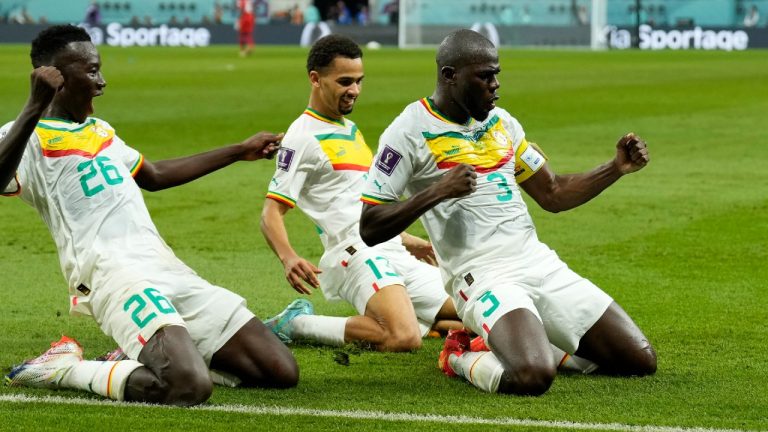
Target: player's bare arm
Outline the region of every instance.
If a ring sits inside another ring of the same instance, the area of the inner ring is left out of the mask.
[[[474,167],[466,164],[460,164],[445,173],[440,180],[406,200],[395,203],[376,206],[364,203],[360,223],[360,234],[365,243],[371,246],[384,242],[403,232],[424,213],[446,199],[463,197],[470,194],[476,190],[476,179],[477,175]]]
[[[435,253],[431,243],[430,242],[419,237],[414,236],[404,231],[401,235],[403,244],[407,251],[416,258],[434,266],[438,265]]]
[[[144,164],[136,176],[136,182],[143,190],[156,191],[184,184],[238,161],[251,161],[269,157],[277,151],[282,135],[265,132],[260,132],[240,143],[185,157],[155,162],[145,160]]]
[[[33,70],[30,77],[30,95],[24,107],[6,136],[0,140],[0,190],[4,189],[12,179],[19,164],[28,140],[40,119],[50,104],[59,89],[63,88],[64,80],[59,70],[52,66],[42,66]]]
[[[311,294],[312,290],[308,287],[317,289],[320,285],[317,276],[322,271],[312,263],[297,254],[291,245],[284,222],[284,216],[291,207],[271,199],[267,199],[264,203],[261,218],[260,228],[270,247],[283,264],[286,279],[293,289],[302,294]]]
[[[519,185],[544,209],[554,213],[571,209],[580,206],[598,195],[622,176],[642,169],[649,161],[648,149],[645,142],[634,134],[630,133],[620,138],[616,145],[616,155],[614,159],[603,164],[588,172],[576,174],[558,175],[551,170],[547,162],[538,172]]]

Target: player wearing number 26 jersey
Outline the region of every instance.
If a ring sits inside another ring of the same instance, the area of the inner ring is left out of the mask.
[[[160,236],[149,215],[140,189],[154,191],[175,187],[242,160],[252,161],[273,155],[282,136],[261,132],[239,143],[180,158],[152,162],[125,144],[106,121],[91,117],[94,98],[102,95],[106,86],[99,53],[84,29],[66,24],[43,30],[32,43],[31,57],[33,66],[29,99],[15,121],[0,128],[0,194],[19,197],[38,211],[54,238],[70,294],[70,312],[92,316],[105,334],[113,338],[128,358],[91,361],[82,360],[82,349],[74,339],[64,337],[42,355],[15,367],[5,378],[9,385],[77,389],[93,392],[113,399],[179,405],[196,405],[210,398],[214,378],[217,382],[250,386],[287,387],[295,385],[299,374],[294,358],[281,342],[247,309],[243,298],[229,290],[210,284],[176,258]]]
[[[108,123],[96,118],[88,118],[83,124],[57,119],[41,119],[30,138],[15,179],[2,191],[7,195],[18,195],[22,200],[36,209],[51,232],[57,247],[62,271],[69,285],[72,312],[91,315],[88,294],[100,286],[97,282],[106,278],[109,273],[145,260],[159,258],[165,262],[178,261],[159,235],[148,213],[140,190],[132,178],[142,166],[143,158],[139,152],[127,146]],[[0,137],[4,136],[13,124],[9,123],[0,130]]]

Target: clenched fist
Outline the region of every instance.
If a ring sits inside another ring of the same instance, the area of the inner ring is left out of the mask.
[[[460,164],[445,173],[442,177],[436,184],[437,190],[443,195],[445,199],[462,197],[470,194],[476,190],[477,184],[477,175],[473,166],[466,164]]]
[[[31,102],[39,105],[45,109],[51,102],[56,94],[64,86],[64,79],[60,71],[55,66],[41,66],[32,71],[30,79],[31,83],[30,98]]]

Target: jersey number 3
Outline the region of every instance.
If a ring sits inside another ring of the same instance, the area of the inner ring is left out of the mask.
[[[510,201],[513,197],[513,193],[508,183],[506,178],[500,173],[496,172],[488,175],[487,180],[490,181],[498,181],[497,187],[504,192],[496,195],[497,200],[503,202]]]

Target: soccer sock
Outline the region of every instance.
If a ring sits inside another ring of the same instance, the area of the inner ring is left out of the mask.
[[[504,369],[499,361],[491,351],[483,351],[481,352],[465,352],[459,356],[450,353],[448,361],[451,367],[455,373],[464,378],[478,388],[487,392],[493,393],[497,392]]]
[[[482,337],[483,336],[478,336],[474,338],[473,338],[470,343],[470,351],[474,352],[483,351],[490,351],[489,347],[487,345]]]
[[[571,355],[551,344],[551,347],[555,360],[558,364],[558,369],[563,370],[568,370],[580,372],[584,374],[588,374],[594,371],[598,368],[598,365],[586,359]]]
[[[86,361],[84,360],[74,365],[63,377],[59,384],[62,387],[71,388],[88,391],[94,393],[116,400],[120,401],[124,400],[124,392],[127,381],[132,372],[138,368],[143,367],[141,363],[133,360],[111,361]]]
[[[292,327],[292,336],[298,339],[302,338],[312,340],[326,345],[335,346],[342,346],[345,342],[344,338],[346,325],[348,317],[336,317],[317,315],[299,315],[294,318],[291,323]]]

